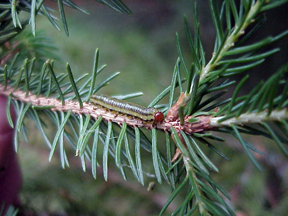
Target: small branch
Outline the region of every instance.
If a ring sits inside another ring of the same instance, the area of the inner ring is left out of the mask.
[[[228,126],[232,124],[235,125],[239,125],[247,123],[258,123],[270,121],[278,121],[282,119],[288,119],[288,113],[286,107],[285,109],[272,111],[270,114],[271,115],[268,115],[268,111],[264,111],[257,113],[245,113],[241,115],[238,117],[234,117],[221,122],[218,122],[218,121],[225,116],[215,117],[211,117],[210,122],[210,126],[213,127],[217,127]]]
[[[206,131],[212,129],[210,122],[210,116],[196,116],[200,120],[191,124],[188,120],[194,117],[190,116],[186,116],[184,120],[184,124],[181,125],[180,119],[172,120],[166,119],[161,123],[156,124],[154,123],[143,121],[142,119],[132,118],[130,116],[120,115],[116,113],[96,106],[86,102],[83,102],[83,106],[82,109],[77,101],[65,100],[65,104],[62,104],[62,101],[55,98],[47,98],[43,96],[37,96],[31,92],[27,93],[23,91],[18,89],[16,90],[12,87],[7,85],[6,90],[3,84],[0,84],[0,95],[4,95],[7,97],[11,96],[15,100],[20,101],[24,103],[31,103],[31,107],[35,109],[50,109],[53,111],[64,112],[68,112],[70,109],[72,113],[79,114],[89,115],[88,114],[96,119],[100,116],[107,121],[111,121],[116,123],[120,125],[125,122],[129,125],[133,127],[143,127],[147,129],[155,128],[159,130],[170,131],[170,128],[173,127],[179,131],[181,130],[190,135],[196,132],[201,132]]]
[[[224,43],[224,44],[221,49],[217,52],[219,53],[216,57],[215,53],[212,58],[209,62],[202,70],[200,74],[200,78],[199,82],[203,81],[206,77],[208,77],[210,72],[214,69],[227,51],[232,47],[233,47],[235,42],[237,42],[239,37],[245,33],[245,29],[253,22],[253,17],[256,16],[263,3],[261,2],[263,1],[257,1],[250,9],[244,21],[243,20],[243,25],[239,26],[236,25],[234,30],[233,31],[227,38]]]
[[[197,181],[197,179],[198,179],[193,166],[190,163],[190,158],[183,155],[183,159],[184,163],[187,173],[188,177],[189,175],[189,173],[193,175],[191,176],[190,177],[190,181],[193,181],[192,186],[196,187],[194,189],[196,200],[196,204],[198,204],[199,211],[201,214],[202,215],[210,215],[206,210],[205,204],[202,200],[203,196],[203,194]]]

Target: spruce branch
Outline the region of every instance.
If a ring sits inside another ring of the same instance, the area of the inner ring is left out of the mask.
[[[19,1],[13,0],[11,1],[7,1],[1,4],[0,5],[1,16],[2,20],[8,21],[4,28],[10,25],[10,22],[12,22],[12,26],[1,32],[2,40],[0,38],[0,44],[2,41],[6,41],[16,35],[20,31],[29,23],[32,28],[32,32],[35,37],[36,33],[36,24],[37,14],[42,15],[46,17],[57,30],[61,30],[58,24],[57,25],[58,18],[53,14],[54,10],[50,8],[45,5],[45,0],[35,0],[25,1],[21,0]],[[72,1],[68,0],[57,0],[59,12],[66,35],[69,36],[68,25],[66,19],[66,13],[64,7],[65,6],[72,8],[86,14],[88,14],[87,12]],[[131,14],[131,12],[127,6],[119,0],[108,0],[110,1],[95,0],[98,2],[105,5],[118,12],[125,14]],[[20,15],[20,11],[25,11],[30,13],[30,18],[26,20],[22,21]],[[8,16],[11,12],[11,17]]]
[[[228,159],[223,153],[216,149],[209,139],[223,141],[223,137],[218,138],[207,131],[212,130],[229,133],[238,140],[253,163],[260,169],[259,164],[250,150],[263,154],[242,139],[241,133],[265,136],[274,140],[286,155],[288,150],[284,144],[288,142],[287,136],[288,132],[286,128],[287,122],[287,85],[282,76],[287,70],[282,68],[268,80],[257,85],[249,95],[239,97],[238,93],[248,76],[238,83],[232,98],[221,100],[221,96],[225,94],[227,87],[231,86],[236,82],[226,80],[215,86],[217,80],[245,72],[263,62],[265,58],[280,50],[276,48],[259,54],[259,49],[287,35],[286,31],[274,37],[268,37],[252,44],[242,45],[258,26],[260,22],[259,15],[263,8],[268,9],[270,2],[258,1],[241,2],[239,10],[234,1],[223,1],[221,14],[215,1],[209,1],[216,32],[215,46],[213,55],[210,61],[205,65],[205,60],[202,43],[199,34],[199,26],[196,13],[194,13],[195,33],[194,41],[185,16],[184,22],[187,38],[191,49],[192,65],[189,74],[181,49],[178,35],[176,35],[177,50],[179,57],[175,65],[183,64],[184,75],[188,82],[186,93],[182,93],[172,107],[173,92],[170,93],[170,101],[169,108],[166,118],[179,119],[179,125],[183,125],[183,120],[189,116],[189,123],[204,122],[202,116],[206,116],[207,120],[206,130],[200,131],[190,134],[185,132],[184,127],[172,128],[173,139],[178,149],[171,161],[177,164],[183,161],[186,174],[191,173],[193,177],[188,181],[193,187],[192,191],[197,195],[197,187],[194,181],[200,176],[209,175],[207,164],[211,170],[214,164],[205,157],[198,158],[192,146],[199,150],[197,143],[190,140],[196,140],[207,145],[210,149],[224,158]],[[198,198],[188,193],[185,199],[194,201],[195,205],[191,207],[191,211],[200,210],[201,206],[211,214],[220,215],[227,215],[227,212],[222,212],[219,208],[210,206],[211,198],[202,205],[196,205]],[[269,123],[277,123],[283,134],[279,135]],[[207,99],[203,101],[204,95],[220,91]],[[173,214],[178,214],[183,208],[182,204]],[[256,129],[247,125],[262,126],[262,130]],[[247,28],[254,24],[254,28],[247,33]],[[194,176],[191,167],[199,171]],[[234,214],[224,205],[229,214]],[[271,2],[271,8],[275,7],[275,2]],[[276,89],[284,89],[280,94]],[[231,19],[236,22],[233,27]],[[183,107],[185,107],[184,116],[182,112]],[[168,199],[167,205],[173,200]],[[188,167],[187,161],[192,162]],[[226,30],[222,23],[226,23]],[[180,190],[176,194],[172,194],[173,199]],[[196,3],[193,10],[196,11]],[[185,99],[180,99],[184,95]],[[180,184],[182,189],[184,184]],[[178,66],[177,73],[180,71]],[[206,198],[201,197],[202,201]],[[225,7],[225,13],[222,12]],[[205,163],[201,160],[205,159]]]
[[[224,126],[235,125],[252,124],[266,122],[273,122],[283,120],[288,120],[288,113],[286,108],[282,109],[284,110],[278,110],[272,111],[269,115],[269,111],[264,111],[257,113],[246,113],[242,114],[238,117],[233,117],[223,121],[218,121],[223,118],[223,116],[217,117],[212,117],[210,120],[210,125],[213,127],[220,127]]]
[[[184,19],[185,23],[186,33],[192,52],[194,61],[196,61],[195,67],[195,71],[200,74],[199,83],[202,84],[208,81],[211,82],[220,76],[230,76],[238,73],[236,71],[242,72],[254,67],[263,62],[264,58],[278,51],[278,48],[255,56],[253,52],[262,47],[278,40],[287,35],[288,31],[286,31],[274,37],[269,37],[253,44],[245,46],[240,46],[244,39],[239,40],[239,38],[247,33],[245,32],[248,27],[256,22],[255,20],[263,7],[267,7],[270,3],[259,0],[245,7],[242,4],[240,9],[245,11],[243,15],[241,11],[237,12],[236,6],[234,1],[227,1],[223,3],[227,9],[226,18],[228,27],[224,34],[221,22],[224,16],[218,18],[218,9],[214,2],[210,1],[211,10],[216,31],[220,29],[216,36],[215,50],[211,59],[206,65],[202,65],[205,61],[202,49],[201,40],[198,34],[195,34],[195,45],[192,41],[192,36],[189,29],[187,19]],[[242,62],[250,62],[254,61],[252,64],[226,70],[219,69],[219,65],[230,65]],[[246,55],[233,59],[221,60],[235,54],[246,53]],[[233,14],[235,20],[235,24],[233,28],[231,27],[230,12]],[[180,57],[185,68],[187,68],[182,55],[180,51],[179,51]],[[177,38],[178,49],[180,50],[179,41]],[[196,15],[195,22],[198,23]],[[195,33],[199,31],[198,26]],[[203,62],[201,67],[199,62]],[[200,47],[196,46],[198,43]],[[196,9],[196,3],[195,5],[195,11]],[[284,1],[280,3],[283,4]]]
[[[167,120],[155,126],[152,122],[146,122],[140,119],[126,117],[128,116],[118,115],[112,112],[108,112],[106,109],[99,107],[95,107],[95,105],[84,101],[82,105],[76,101],[52,98],[47,97],[43,96],[38,96],[30,92],[24,91],[0,84],[0,94],[14,99],[29,105],[32,109],[37,110],[41,110],[48,109],[52,111],[63,112],[71,112],[79,115],[83,114],[88,115],[96,119],[100,117],[100,116],[108,122],[112,121],[120,125],[124,122],[131,126],[136,127],[142,127],[148,129],[156,128],[159,130],[170,131],[171,127],[174,127],[190,135],[197,132],[201,132],[212,129],[210,122],[210,116],[197,116],[198,120],[199,121],[190,123],[191,116],[185,117],[185,123],[180,125],[180,119],[174,120]]]
[[[287,65],[274,74],[266,82],[261,82],[247,95],[239,97],[238,94],[248,77],[247,75],[239,82],[231,98],[225,100],[221,98],[236,81],[229,81],[226,77],[245,72],[263,62],[265,58],[277,52],[278,48],[259,53],[259,49],[287,36],[288,30],[274,37],[269,37],[249,45],[241,46],[258,26],[260,13],[284,3],[286,1],[242,1],[239,10],[233,0],[223,2],[221,11],[215,1],[210,1],[211,12],[216,31],[215,48],[211,60],[206,64],[202,42],[200,38],[196,4],[194,10],[195,37],[191,33],[185,16],[184,21],[185,29],[193,60],[189,69],[186,65],[180,45],[178,33],[176,36],[178,56],[173,72],[171,84],[152,101],[149,106],[155,106],[164,96],[169,95],[169,103],[162,105],[162,110],[166,116],[162,122],[154,123],[97,106],[90,101],[90,97],[104,87],[120,73],[116,72],[104,80],[98,80],[98,75],[106,66],[99,67],[99,49],[95,52],[92,76],[85,75],[75,79],[70,64],[66,65],[67,73],[57,74],[53,60],[41,61],[43,56],[36,52],[41,44],[48,49],[44,52],[48,56],[50,47],[43,38],[26,35],[29,40],[25,42],[15,36],[28,24],[28,20],[20,21],[19,11],[29,11],[33,34],[35,35],[37,14],[45,15],[55,27],[59,28],[55,18],[45,6],[43,1],[14,1],[1,5],[3,23],[0,27],[1,43],[16,37],[14,42],[5,47],[8,53],[2,56],[0,72],[0,94],[9,98],[6,111],[9,123],[16,131],[14,138],[16,151],[18,147],[20,132],[28,142],[25,117],[33,120],[41,133],[50,150],[49,161],[53,158],[59,146],[60,161],[62,168],[69,166],[66,143],[70,144],[80,159],[83,171],[87,169],[86,161],[91,161],[91,170],[93,177],[97,178],[97,166],[102,166],[104,181],[109,180],[109,158],[114,156],[115,164],[126,181],[126,170],[129,169],[137,181],[144,185],[146,172],[143,166],[141,149],[151,153],[154,172],[153,176],[160,184],[164,181],[171,185],[172,192],[160,214],[162,215],[174,199],[182,193],[186,193],[182,202],[172,214],[189,215],[193,213],[203,215],[236,215],[224,200],[228,195],[211,177],[211,173],[220,172],[216,165],[204,150],[204,145],[223,158],[229,160],[222,151],[217,149],[215,143],[226,141],[223,137],[215,136],[211,131],[229,133],[237,139],[252,162],[260,169],[260,165],[251,151],[263,154],[243,139],[242,134],[262,135],[275,141],[284,154],[288,155],[286,144],[288,140],[288,122],[287,101],[288,83],[283,77],[287,70]],[[69,34],[64,5],[83,11],[71,1],[58,0],[59,11],[66,34]],[[120,1],[98,1],[120,12],[130,14],[129,9]],[[42,116],[46,116],[57,129],[51,142],[46,134],[46,124]],[[158,131],[165,131],[165,141],[166,153],[161,152]],[[10,103],[14,104],[18,117],[14,125],[11,119]],[[139,93],[118,96],[122,99],[138,96]],[[254,29],[247,33],[247,28],[255,24]],[[103,143],[103,149],[99,153],[99,143]],[[181,77],[181,67],[184,67],[184,78]],[[179,87],[181,94],[178,99],[176,93]],[[226,79],[222,83],[217,82],[221,77]],[[187,80],[187,88],[182,84]],[[149,129],[146,134],[142,129]]]

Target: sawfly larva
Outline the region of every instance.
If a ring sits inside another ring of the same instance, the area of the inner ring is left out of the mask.
[[[163,113],[158,110],[158,109],[146,107],[119,99],[113,98],[109,96],[96,94],[91,96],[90,101],[92,104],[111,111],[115,112],[119,115],[123,115],[129,117],[136,118],[142,120],[146,122],[160,123],[164,120],[164,116]]]

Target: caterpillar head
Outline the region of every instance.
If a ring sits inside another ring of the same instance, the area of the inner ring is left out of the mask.
[[[164,114],[161,112],[159,111],[154,114],[154,119],[156,123],[161,123],[164,119]]]

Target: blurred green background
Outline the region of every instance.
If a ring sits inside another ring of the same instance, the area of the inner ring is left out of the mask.
[[[66,7],[70,36],[66,37],[64,31],[58,32],[45,18],[39,17],[37,23],[37,29],[43,31],[54,40],[55,46],[59,48],[56,52],[61,58],[56,63],[60,71],[65,70],[65,65],[68,61],[76,78],[92,71],[94,51],[98,47],[100,51],[100,65],[107,64],[106,68],[98,78],[98,83],[116,71],[120,71],[121,75],[100,92],[110,95],[114,95],[142,91],[144,96],[133,100],[144,105],[148,105],[154,97],[170,84],[172,74],[177,57],[175,35],[178,31],[187,65],[192,61],[185,35],[182,15],[186,14],[192,27],[193,7],[194,1],[154,1],[150,0],[140,1],[125,0],[126,5],[132,10],[133,14],[129,16],[117,13],[109,8],[94,1],[74,1],[91,15],[87,15]],[[99,168],[97,180],[93,179],[89,169],[84,174],[79,160],[74,157],[74,151],[68,152],[71,168],[62,170],[56,153],[52,162],[48,163],[49,150],[43,143],[42,138],[36,128],[29,137],[30,144],[22,143],[19,156],[23,174],[24,183],[21,195],[23,206],[23,212],[27,215],[157,215],[170,194],[170,187],[166,184],[161,185],[157,184],[154,191],[146,192],[148,183],[156,180],[148,174],[146,179],[144,188],[131,177],[129,182],[125,182],[111,160],[108,183],[104,181]],[[242,147],[231,138],[227,136],[227,144],[215,144],[232,160],[228,162],[207,150],[207,153],[219,168],[221,174],[214,174],[215,180],[227,190],[232,197],[231,206],[236,209],[239,215],[280,215],[284,212],[288,212],[287,185],[288,177],[287,163],[275,145],[264,139],[250,138],[258,148],[267,154],[266,159],[258,157],[265,169],[262,173],[256,169],[242,151]],[[265,79],[288,60],[287,38],[272,45],[281,47],[282,51],[271,57],[262,65],[252,70],[251,78],[243,90],[246,94],[260,77]],[[268,35],[275,35],[287,29],[287,5],[266,14],[267,21],[250,41],[255,41]],[[198,10],[201,35],[203,39],[207,60],[211,58],[214,42],[215,33],[210,15],[208,1],[198,1]],[[153,172],[150,155],[143,155],[144,170],[149,174]],[[167,211],[168,216],[181,200],[181,198],[175,201]],[[48,2],[52,8],[57,8],[56,3]]]

